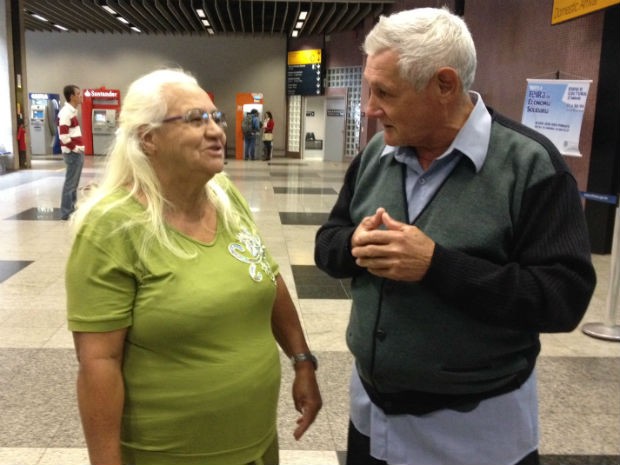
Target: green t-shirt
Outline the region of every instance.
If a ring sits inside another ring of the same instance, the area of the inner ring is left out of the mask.
[[[196,250],[197,256],[191,259],[179,258],[153,240],[144,256],[140,253],[144,230],[140,225],[119,230],[119,225],[143,211],[143,206],[133,199],[102,214],[106,205],[126,194],[120,192],[103,201],[94,208],[75,239],[67,267],[66,281],[69,330],[81,332],[104,332],[127,327],[123,368],[126,395],[122,424],[123,459],[130,465],[236,465],[259,458],[276,436],[276,411],[280,380],[279,354],[271,329],[271,312],[276,292],[275,277],[279,269],[262,244],[248,208],[240,194],[231,186],[228,190],[231,203],[247,226],[230,235],[220,226],[212,243],[202,243],[170,228],[172,240],[187,250]]]

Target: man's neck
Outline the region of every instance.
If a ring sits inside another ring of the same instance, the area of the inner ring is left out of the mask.
[[[436,143],[431,146],[423,147],[414,147],[421,167],[426,171],[433,161],[442,155],[450,146],[466,122],[474,108],[474,104],[469,95],[463,95],[463,98],[458,101],[454,108],[446,112],[446,117],[442,126],[437,129],[437,134]]]

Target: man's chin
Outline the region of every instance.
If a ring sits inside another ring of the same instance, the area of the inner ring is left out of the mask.
[[[384,142],[388,145],[392,146],[396,146],[399,145],[396,133],[394,129],[389,127],[386,127],[383,134],[384,138]]]

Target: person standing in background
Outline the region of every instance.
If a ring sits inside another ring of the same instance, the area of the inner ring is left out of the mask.
[[[539,465],[538,404],[535,367],[540,348],[539,333],[574,331],[586,311],[596,283],[584,213],[576,181],[555,146],[546,137],[484,105],[481,95],[471,90],[477,63],[474,42],[464,20],[445,9],[419,8],[380,18],[363,43],[366,56],[364,76],[370,90],[365,114],[379,120],[383,128],[351,163],[334,208],[316,236],[315,259],[318,267],[337,279],[351,278],[352,307],[345,340],[355,359],[350,386],[350,416],[346,465]]]
[[[65,179],[62,191],[61,204],[61,220],[68,220],[75,209],[75,205],[77,200],[77,190],[79,183],[84,162],[84,147],[82,135],[77,116],[78,113],[77,108],[82,102],[81,89],[74,85],[68,85],[64,87],[63,92],[66,102],[58,115],[58,132],[61,145],[61,149],[66,167]]]
[[[28,164],[26,152],[27,148],[26,139],[26,134],[24,126],[24,122],[21,116],[18,120],[18,124],[17,137],[18,144],[19,164],[20,168],[28,168]]]
[[[242,131],[244,142],[244,160],[250,160],[251,149],[253,151],[253,145],[255,142],[253,131],[253,117],[251,112],[247,112],[244,117],[242,124]]]
[[[258,115],[258,110],[254,109],[247,113],[242,123],[242,130],[244,138],[244,160],[256,160],[255,149],[256,151],[256,139],[260,134],[261,124]]]
[[[263,124],[263,160],[267,161],[271,160],[273,147],[272,145],[273,137],[273,130],[275,125],[273,119],[272,113],[269,111],[265,111],[265,118]]]

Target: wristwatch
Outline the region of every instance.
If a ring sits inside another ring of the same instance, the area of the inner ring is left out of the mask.
[[[296,354],[290,359],[293,366],[294,366],[299,362],[307,361],[311,361],[314,367],[315,371],[318,369],[318,361],[315,355],[309,352],[305,353],[302,353]]]

